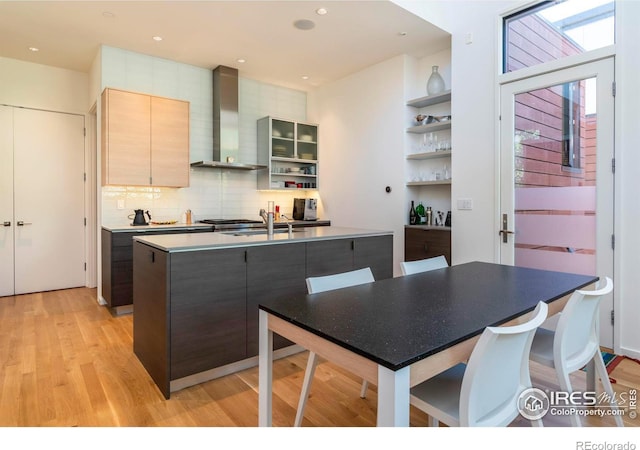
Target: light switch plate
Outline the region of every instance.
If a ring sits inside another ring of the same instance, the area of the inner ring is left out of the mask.
[[[125,203],[124,199],[121,199],[117,200],[117,209],[120,210],[124,209],[125,207]]]
[[[472,210],[473,208],[473,200],[469,198],[462,198],[457,200],[457,209],[460,210]]]

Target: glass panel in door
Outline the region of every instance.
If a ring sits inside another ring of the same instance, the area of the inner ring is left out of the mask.
[[[612,164],[614,153],[614,103],[612,94],[613,74],[613,59],[605,59],[508,83],[501,87],[501,122],[499,250],[501,263],[525,267],[583,274],[613,277],[613,250],[612,246],[614,199]],[[602,301],[600,309],[601,345],[613,347],[613,327],[609,319],[614,299],[610,296]]]
[[[515,237],[514,264],[519,266],[596,275],[596,138],[598,124],[595,100],[590,94],[595,87],[595,77],[585,80],[572,81],[515,95],[514,168],[514,226],[517,231]]]

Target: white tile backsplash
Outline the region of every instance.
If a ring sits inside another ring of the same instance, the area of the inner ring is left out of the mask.
[[[243,218],[258,219],[259,208],[265,208],[270,200],[281,206],[281,213],[292,215],[293,197],[319,197],[316,193],[299,192],[257,191],[257,172],[198,168],[192,168],[190,174],[190,185],[187,189],[110,186],[102,187],[102,220],[104,225],[117,225],[127,223],[134,209],[149,210],[154,220],[179,220],[186,209],[191,209],[195,220],[206,218]],[[102,87],[110,87],[190,101],[190,161],[212,160],[213,133],[212,129],[212,70],[193,66],[111,47],[102,47]],[[249,163],[257,163],[257,120],[268,115],[298,121],[306,121],[307,98],[304,92],[243,78],[240,68],[239,89],[239,161]],[[124,200],[125,209],[117,210],[117,200]]]

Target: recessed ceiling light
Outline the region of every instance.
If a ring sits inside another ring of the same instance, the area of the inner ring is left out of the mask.
[[[115,14],[109,11],[105,11],[102,13],[103,17],[108,18],[114,18],[115,16]]]
[[[236,61],[239,63],[244,63],[247,61],[243,58],[238,58]]]
[[[38,52],[39,50],[39,48],[35,47],[29,47],[28,49],[32,52]]]
[[[304,80],[308,80],[309,78],[309,76],[305,76],[307,75],[300,77]]]
[[[158,42],[163,40],[164,39],[160,36],[153,36],[153,40],[155,41],[159,41]]]
[[[319,15],[324,15],[328,13],[328,10],[325,8],[321,7],[316,10],[316,13]]]
[[[403,31],[401,32],[399,32],[398,35],[402,37],[407,36],[407,32]]]
[[[296,20],[294,23],[294,27],[295,27],[301,30],[309,30],[314,28],[316,24],[312,21],[307,19],[299,19],[301,20]]]

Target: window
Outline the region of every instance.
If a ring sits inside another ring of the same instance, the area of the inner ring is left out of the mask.
[[[532,7],[503,18],[503,72],[507,73],[546,62],[604,47],[614,43],[615,20],[615,2],[611,0],[559,0],[540,2]]]
[[[563,168],[580,169],[580,151],[581,145],[580,141],[581,111],[580,89],[579,82],[572,82],[563,84],[563,139],[562,162]]]

